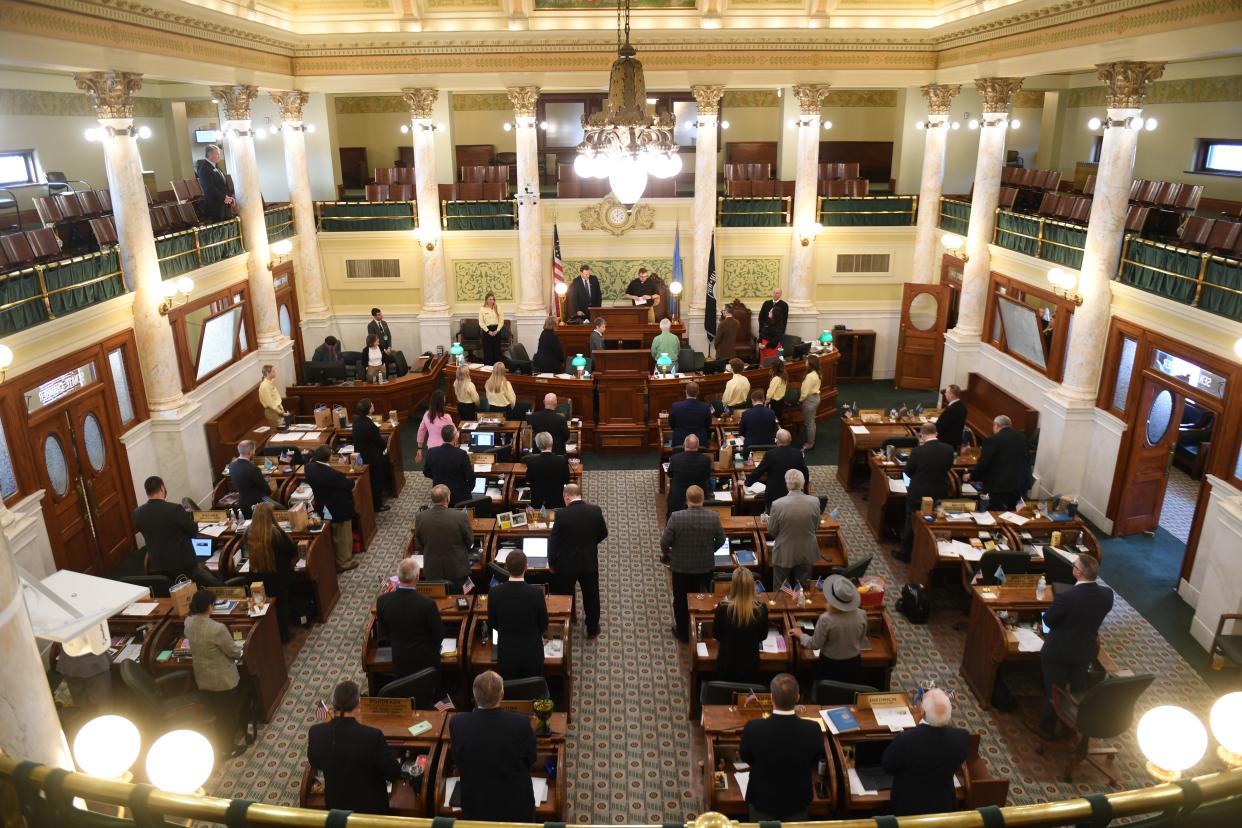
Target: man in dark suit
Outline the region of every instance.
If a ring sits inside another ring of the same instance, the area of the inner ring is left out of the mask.
[[[503,681],[496,672],[487,671],[474,678],[473,691],[476,707],[472,712],[453,715],[449,721],[451,749],[461,788],[461,818],[483,822],[534,822],[535,804],[531,781],[531,769],[537,759],[536,742],[529,715],[501,709],[499,705],[503,697]]]
[[[529,413],[526,418],[534,435],[545,431],[552,436],[554,443],[554,452],[559,455],[564,455],[566,451],[565,447],[571,436],[567,420],[564,416],[555,410],[558,403],[557,394],[547,393],[543,400],[543,410]]]
[[[711,474],[712,462],[709,455],[701,452],[699,439],[692,434],[685,438],[682,444],[683,450],[672,455],[669,461],[667,507],[669,515],[686,508],[686,492],[692,486],[698,486],[705,492],[711,491]]]
[[[791,445],[792,436],[787,429],[779,429],[775,436],[776,448],[767,451],[757,467],[745,479],[745,485],[750,486],[761,479],[765,481],[765,511],[769,511],[773,502],[785,496],[788,492],[785,481],[785,473],[791,469],[797,469],[803,474],[804,480],[809,480],[809,473],[803,452],[798,448]]]
[[[308,734],[307,757],[309,765],[323,773],[326,808],[383,815],[389,813],[389,799],[385,783],[397,781],[401,774],[400,766],[386,743],[382,730],[358,723],[359,688],[353,681],[344,681],[335,688],[332,699],[333,719],[312,726]]]
[[[351,570],[359,566],[353,557],[352,523],[355,513],[353,498],[354,483],[345,474],[329,465],[331,451],[326,444],[318,446],[313,450],[310,463],[305,467],[305,480],[311,487],[315,501],[329,519],[335,554],[337,572]]]
[[[983,442],[979,458],[968,479],[989,495],[989,508],[993,510],[1012,510],[1028,491],[1032,483],[1029,449],[1025,435],[1012,428],[1010,417],[998,414],[993,421],[993,435]]]
[[[394,677],[401,678],[430,667],[440,670],[440,648],[445,630],[435,601],[417,591],[419,568],[415,558],[403,558],[398,566],[396,589],[377,598],[376,613],[382,635],[388,639],[391,645]]]
[[[687,508],[670,515],[660,541],[661,551],[671,570],[674,621],[673,634],[682,644],[689,643],[688,593],[708,591],[715,562],[715,552],[727,542],[719,516],[713,511],[703,508],[705,490],[695,484],[686,491]]]
[[[543,637],[549,625],[546,602],[542,588],[524,582],[528,559],[523,551],[514,549],[505,556],[504,566],[510,576],[508,581],[494,585],[488,593],[488,624],[498,633],[497,656],[497,668],[504,679],[513,679],[542,676],[544,660]]]
[[[712,340],[716,360],[722,365],[735,356],[739,326],[739,322],[733,314],[731,304],[726,304],[718,322],[716,332]]]
[[[174,583],[181,575],[188,577],[200,586],[220,586],[221,582],[198,561],[191,541],[197,534],[197,527],[192,515],[180,505],[168,502],[166,489],[161,477],[153,476],[145,479],[144,488],[149,500],[134,510],[133,517],[135,528],[143,534],[149,573],[167,576]]]
[[[274,508],[283,509],[283,505],[278,503],[271,498],[271,486],[252,460],[256,446],[253,440],[243,440],[238,445],[238,457],[228,465],[228,476],[233,489],[237,492],[239,499],[239,507],[244,517],[250,519],[253,507],[259,503],[267,501],[272,503]]]
[[[475,480],[474,470],[467,451],[455,445],[458,430],[451,424],[446,424],[441,428],[443,443],[427,451],[423,469],[423,476],[431,480],[436,485],[446,485],[451,493],[450,505],[459,503],[471,498]]]
[[[571,319],[589,321],[590,308],[602,306],[602,293],[598,279],[591,272],[589,265],[582,265],[578,276],[569,286],[568,298],[570,303]]]
[[[391,508],[383,503],[384,494],[387,489],[391,474],[391,466],[387,454],[387,442],[371,417],[374,413],[374,405],[369,398],[362,398],[357,402],[352,428],[352,444],[367,465],[371,484],[373,504],[376,512],[387,511]]]
[[[921,704],[923,718],[919,726],[901,731],[885,751],[881,759],[882,769],[893,777],[890,812],[896,816],[946,812],[957,809],[953,778],[969,755],[970,735],[966,730],[950,726],[952,710],[950,700],[943,690],[932,689],[925,692]]]
[[[554,593],[573,596],[575,584],[581,586],[587,634],[588,638],[596,638],[600,633],[600,609],[598,563],[598,545],[608,537],[608,529],[600,506],[582,501],[579,486],[571,483],[564,488],[564,508],[557,512],[548,544],[549,566],[553,573]]]
[[[782,292],[780,288],[773,289],[772,299],[764,301],[759,313],[759,335],[761,339],[778,340],[785,332],[788,316],[788,304],[782,300]]]
[[[595,325],[589,336],[589,353],[592,355],[598,351],[602,351],[606,349],[606,343],[604,337],[607,327],[606,320],[602,317],[595,319]]]
[[[1088,667],[1097,654],[1099,627],[1114,605],[1114,591],[1096,582],[1100,563],[1090,555],[1080,554],[1071,567],[1076,581],[1074,587],[1059,590],[1042,620],[1051,631],[1046,635],[1040,655],[1044,686],[1045,700],[1039,726],[1041,735],[1052,739],[1055,735],[1057,718],[1053,706],[1054,686],[1067,687],[1072,693],[1086,690]]]
[[[746,796],[749,809],[749,821],[804,821],[813,798],[812,777],[821,761],[826,761],[824,736],[817,723],[800,718],[796,711],[799,695],[798,679],[788,673],[779,673],[770,683],[772,698],[772,715],[765,719],[754,719],[743,727],[740,744],[741,759],[750,765],[750,781]]]
[[[739,434],[743,439],[743,450],[748,457],[752,446],[769,446],[774,444],[779,426],[778,418],[773,410],[765,404],[766,394],[764,389],[756,388],[750,393],[751,407],[742,414],[739,423]]]
[[[423,572],[426,579],[449,581],[453,593],[460,593],[470,570],[470,552],[474,543],[473,529],[469,517],[462,510],[449,508],[450,492],[447,486],[439,484],[431,488],[432,507],[417,513],[415,520],[415,539],[424,558]]]
[[[950,494],[948,475],[954,463],[954,453],[951,447],[937,438],[937,424],[925,423],[920,428],[918,439],[921,444],[912,450],[904,470],[910,481],[908,485],[901,549],[897,557],[905,562],[911,560],[914,537],[913,516],[920,509],[922,498],[929,497],[936,501]]]
[[[327,336],[322,344],[316,348],[312,357],[312,362],[339,362],[343,360],[343,355],[336,337],[332,336]]]
[[[936,427],[938,440],[951,446],[955,452],[960,450],[968,412],[965,402],[960,399],[960,387],[955,384],[951,384],[942,391],[943,401],[942,410],[935,423]]]
[[[712,427],[712,410],[710,405],[698,399],[699,387],[697,382],[688,382],[685,388],[685,399],[675,402],[670,406],[668,414],[668,424],[672,431],[672,446],[682,445],[687,436],[692,434],[696,436],[701,444],[706,444]]]
[[[378,336],[378,344],[382,351],[386,354],[392,351],[392,336],[388,323],[384,320],[382,311],[378,308],[371,308],[372,321],[367,324],[367,333]]]
[[[204,217],[213,221],[222,221],[231,217],[234,200],[228,191],[228,183],[224,174],[218,167],[221,157],[221,149],[215,145],[208,145],[205,150],[205,158],[196,162],[195,172],[203,194],[203,207]]]
[[[525,459],[527,485],[530,489],[531,507],[537,510],[548,509],[556,509],[563,505],[563,488],[571,481],[570,466],[567,458],[553,452],[553,436],[545,431],[537,431],[535,438],[535,445],[538,451]]]

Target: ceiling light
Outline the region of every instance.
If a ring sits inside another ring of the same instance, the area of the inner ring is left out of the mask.
[[[1102,120],[1098,117],[1091,117],[1087,123],[1088,130],[1094,131],[1099,130],[1102,125]]]
[[[721,129],[725,130],[729,129],[730,125],[729,121],[725,120],[721,120],[720,125]]]
[[[822,122],[822,126],[824,130],[831,130],[833,125],[830,120],[826,120]]]
[[[1144,126],[1147,131],[1153,131],[1157,128],[1158,124],[1157,119],[1153,117],[1150,117],[1146,119]]]

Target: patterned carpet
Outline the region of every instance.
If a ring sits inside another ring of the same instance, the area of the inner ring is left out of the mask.
[[[1192,478],[1182,470],[1174,466],[1170,466],[1168,483],[1158,524],[1180,540],[1183,544],[1187,543],[1200,490],[1201,482]]]
[[[575,693],[567,749],[569,821],[603,823],[652,823],[690,818],[700,810],[702,798],[696,763],[703,751],[701,732],[687,718],[688,654],[681,652],[668,631],[672,624],[667,573],[656,562],[658,538],[655,471],[586,471],[584,485],[588,499],[604,505],[611,536],[601,549],[602,637],[588,643],[580,621],[574,632]],[[222,766],[207,787],[209,793],[285,805],[296,804],[305,751],[305,736],[316,700],[329,698],[333,685],[346,678],[362,681],[358,647],[377,582],[393,571],[408,525],[427,496],[428,482],[415,471],[394,509],[379,516],[379,533],[358,569],[341,577],[342,597],[328,623],[311,629],[290,670],[293,683],[273,721],[262,728],[259,740],[245,755]],[[1005,680],[1020,700],[1019,713],[983,712],[957,673],[965,634],[952,628],[966,617],[953,608],[938,609],[929,626],[914,626],[892,611],[900,658],[893,672],[893,689],[906,689],[933,679],[941,686],[957,688],[954,713],[958,724],[983,735],[982,748],[994,773],[1011,778],[1010,803],[1021,804],[1058,799],[1102,789],[1104,779],[1090,770],[1079,772],[1084,784],[1059,783],[1061,759],[1035,755],[1035,738],[1023,727],[1022,716],[1037,713],[1038,675],[1007,675]],[[1106,648],[1120,667],[1158,675],[1139,712],[1160,703],[1180,703],[1205,718],[1213,696],[1197,675],[1120,596],[1103,632]],[[899,587],[905,568],[871,540],[855,501],[837,485],[833,466],[812,466],[812,488],[843,508],[843,532],[854,558],[877,552],[871,574],[882,574]],[[1117,766],[1127,787],[1151,784],[1131,734],[1121,739]],[[1194,772],[1218,769],[1214,757],[1208,757]],[[952,596],[946,591],[937,606],[952,606]],[[889,589],[890,610],[898,589]]]

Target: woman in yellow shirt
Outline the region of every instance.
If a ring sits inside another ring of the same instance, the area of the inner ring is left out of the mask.
[[[807,371],[800,388],[800,402],[803,418],[803,424],[805,433],[803,451],[813,449],[816,435],[816,422],[815,418],[820,400],[821,381],[819,373],[819,360],[817,356],[811,355],[807,361]]]
[[[489,291],[485,297],[484,305],[479,310],[478,319],[482,332],[482,347],[484,364],[493,364],[501,359],[501,332],[504,322],[503,314],[496,303],[495,294]]]
[[[485,385],[486,397],[491,410],[504,410],[506,420],[510,416],[513,407],[516,402],[516,397],[511,383],[507,380],[505,367],[503,362],[497,361],[494,365],[493,371]]]
[[[722,397],[722,402],[731,409],[742,407],[749,407],[750,380],[742,373],[746,365],[738,358],[733,358],[728,362],[726,369],[731,375],[725,387]]]
[[[284,426],[287,413],[283,406],[283,402],[281,394],[275,383],[276,371],[273,365],[263,365],[261,371],[261,380],[258,391],[260,401],[267,424],[273,428],[279,428]]]
[[[479,401],[479,394],[467,367],[457,368],[453,389],[454,396],[456,400],[459,420],[471,420],[475,418]],[[463,406],[470,406],[464,410]]]
[[[779,419],[783,411],[788,378],[784,362],[778,359],[771,365],[771,378],[766,393],[766,402]]]

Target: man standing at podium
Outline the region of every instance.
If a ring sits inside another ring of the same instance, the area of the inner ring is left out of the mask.
[[[658,296],[659,287],[656,280],[650,277],[648,269],[640,266],[636,277],[628,284],[625,294],[625,298],[632,300],[634,305],[651,305],[654,296]]]
[[[589,352],[593,355],[595,352],[605,350],[606,346],[604,336],[607,327],[606,320],[602,317],[595,319],[595,326],[589,337]]]
[[[572,312],[571,320],[583,322],[589,321],[590,307],[600,307],[602,303],[602,293],[598,279],[591,272],[590,266],[585,264],[580,267],[579,277],[574,280],[569,289],[569,299]]]

